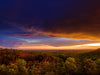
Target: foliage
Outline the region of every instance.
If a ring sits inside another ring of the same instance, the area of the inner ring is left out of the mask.
[[[98,72],[100,72],[100,59],[99,59],[95,60],[95,61],[97,65],[96,67],[97,67]]]
[[[72,73],[77,71],[78,70],[75,59],[76,58],[71,57],[67,58],[67,60],[65,62],[66,69],[68,73]]]
[[[54,75],[56,74],[52,71],[50,72],[46,72],[46,74],[44,75]]]
[[[11,49],[13,50],[5,49],[0,49],[0,75],[100,75],[100,52],[99,50],[93,51],[89,52],[91,51],[86,52],[82,51],[78,52],[80,51],[27,51],[15,50]]]
[[[90,74],[94,72],[95,70],[96,72],[96,65],[95,61],[94,61],[90,59],[87,59],[83,61],[84,65],[83,63],[83,71],[87,73],[85,74]]]
[[[17,75],[18,71],[18,66],[14,64],[9,65],[7,66],[9,74],[12,75]]]

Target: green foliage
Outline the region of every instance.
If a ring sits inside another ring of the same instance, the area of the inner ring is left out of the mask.
[[[50,71],[51,71],[52,67],[51,69],[51,64],[48,62],[44,62],[42,65],[43,71],[44,73]]]
[[[16,62],[17,67],[18,65],[19,73],[21,75],[21,74],[24,75],[28,75],[28,69],[26,67],[26,61],[23,59],[18,59]]]
[[[73,51],[75,52],[71,51],[24,51],[12,50],[6,49],[4,50],[0,50],[0,75],[100,75],[100,54],[99,56],[100,51],[99,50],[85,53],[86,52],[81,53],[83,52]],[[22,54],[25,54],[23,55],[27,54],[26,55],[28,54],[28,56],[25,56],[22,55],[22,57],[20,56],[22,52]]]
[[[42,68],[39,66],[37,66],[33,65],[30,70],[30,74],[33,75],[40,75],[42,71]]]
[[[18,69],[17,65],[13,64],[8,66],[7,66],[9,74],[12,75],[17,75],[18,71]]]
[[[66,61],[74,63],[76,63],[75,58],[72,57],[68,57]]]
[[[97,70],[100,71],[100,59],[98,59],[95,61],[97,65]]]
[[[92,74],[95,70],[96,72],[96,64],[93,60],[89,59],[85,59],[83,62],[83,71],[87,73],[88,74]]]
[[[0,64],[0,75],[7,75],[8,74],[8,70],[6,65],[2,64],[1,66]]]
[[[54,75],[56,74],[52,71],[50,72],[46,72],[46,74],[44,75]]]
[[[64,63],[65,62],[61,63],[57,63],[55,66],[55,71],[56,75],[64,75],[66,73],[66,69]]]
[[[16,65],[19,66],[26,66],[26,61],[23,59],[19,59],[16,61]]]
[[[67,58],[67,60],[65,62],[65,64],[68,70],[71,71],[77,71],[77,67],[75,59],[71,57]]]
[[[100,65],[100,59],[98,59],[95,61],[97,65]]]
[[[19,74],[22,75],[28,75],[28,69],[24,66],[19,69]]]
[[[7,69],[6,65],[2,64],[1,66],[0,64],[0,71],[6,71]]]

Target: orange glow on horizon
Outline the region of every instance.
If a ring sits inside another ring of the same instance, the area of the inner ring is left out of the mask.
[[[38,50],[36,49],[42,50],[40,49],[45,50],[60,50],[73,49],[95,49],[100,48],[100,43],[94,43],[90,44],[85,44],[81,45],[67,46],[59,46],[59,47],[47,45],[39,44],[41,45],[22,45],[16,48],[19,49],[34,49]]]

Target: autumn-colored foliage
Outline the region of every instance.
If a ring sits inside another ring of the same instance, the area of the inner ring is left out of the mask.
[[[48,52],[32,51],[27,51],[13,50],[5,49],[1,49],[0,52],[0,75],[100,75],[100,60],[99,56],[95,55],[90,57],[91,56],[87,56],[87,54],[92,55],[90,54],[94,52],[89,52],[85,55],[84,51],[82,54],[82,52],[78,53],[75,54],[74,52],[70,53],[69,53],[65,51],[61,52],[61,54],[60,54],[56,52],[56,53],[52,51],[50,52],[46,51]],[[84,56],[81,56],[82,55]]]

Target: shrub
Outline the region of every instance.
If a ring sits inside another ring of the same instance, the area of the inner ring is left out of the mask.
[[[93,60],[89,59],[85,59],[83,62],[83,72],[85,72],[87,74],[92,74],[95,70],[96,72],[96,64]]]
[[[66,69],[68,73],[73,73],[77,72],[78,69],[76,63],[75,58],[71,57],[67,58],[67,60],[65,62]]]

